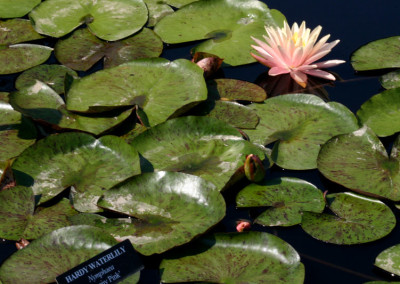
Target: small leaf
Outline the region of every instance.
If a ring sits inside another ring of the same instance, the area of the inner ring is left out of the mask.
[[[40,64],[44,62],[49,58],[51,53],[53,49],[49,47],[40,45],[28,44],[14,44],[16,45],[11,45],[3,49],[0,48],[0,75],[7,74],[17,73],[33,67]]]
[[[320,213],[324,210],[325,204],[322,192],[316,187],[310,183],[300,179],[284,177],[270,180],[261,184],[250,184],[240,191],[236,198],[237,207],[252,207],[269,206],[269,208],[256,218],[255,222],[265,226],[291,226],[301,223],[302,215],[305,211]]]
[[[0,30],[2,31],[0,34],[0,45],[10,45],[30,41],[44,38],[34,30],[29,20],[21,19],[12,19],[5,21],[0,21]],[[0,14],[1,12],[1,0],[0,1]],[[12,2],[16,2],[15,0]]]
[[[397,275],[398,276],[400,276],[400,244],[398,244],[386,249],[377,256],[375,260],[375,266],[376,266],[384,270]]]
[[[146,6],[142,0],[114,0],[90,1],[86,0],[82,1],[78,0],[48,0],[43,2],[32,11],[29,15],[34,24],[35,30],[42,34],[48,35],[52,37],[60,37],[65,35],[84,23],[86,23],[91,32],[102,39],[112,41],[118,40],[126,37],[140,30],[148,19]]]
[[[375,95],[365,102],[357,112],[360,122],[366,125],[375,132],[375,134],[381,137],[384,137],[392,135],[395,133],[400,131],[400,113],[397,111],[400,107],[400,88],[394,88]]]
[[[323,213],[324,214],[305,212],[302,221],[302,228],[309,234],[315,238],[329,243],[340,244],[357,244],[371,242],[382,238],[390,233],[396,225],[396,219],[390,208],[382,202],[375,199],[347,192],[327,195],[327,200],[330,208],[335,215]]]

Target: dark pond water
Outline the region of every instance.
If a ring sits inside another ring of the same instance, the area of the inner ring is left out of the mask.
[[[400,1],[396,0],[377,1],[379,0],[349,1],[338,0],[334,1],[298,1],[270,0],[265,2],[271,8],[279,9],[287,18],[289,23],[306,21],[308,27],[313,28],[320,24],[323,28],[322,34],[331,34],[331,40],[340,39],[341,41],[325,59],[344,59],[346,63],[331,69],[343,79],[332,86],[325,86],[330,100],[339,102],[345,105],[354,112],[369,98],[373,95],[379,93],[382,89],[376,76],[356,74],[350,64],[350,54],[359,47],[371,41],[391,36],[400,35]],[[254,229],[273,233],[291,244],[300,254],[306,270],[306,283],[362,283],[374,280],[394,281],[399,280],[373,266],[376,256],[385,249],[400,242],[400,230],[399,226],[387,237],[369,244],[346,246],[327,244],[314,239],[302,231],[300,225],[288,228],[266,228],[254,226]],[[335,192],[345,190],[339,186],[328,181],[316,171],[292,171],[273,168],[269,173],[271,177],[284,176],[299,177],[312,183],[324,191]],[[252,64],[247,66],[234,68],[225,68],[224,73],[226,78],[232,78],[255,82],[267,69],[260,64]],[[141,283],[159,283],[157,268],[159,260],[156,256],[145,260],[148,269],[144,271]],[[231,199],[228,216],[223,222],[221,226],[229,231],[234,231],[234,221],[240,218],[249,218],[247,211],[236,210]],[[190,58],[190,45],[165,50],[162,56],[169,59],[184,58]],[[10,254],[14,251],[14,243],[0,242],[0,263]],[[12,91],[10,81],[14,76],[4,77],[0,77],[0,91]],[[391,207],[399,220],[400,214],[398,209]],[[391,137],[384,141],[390,145]]]

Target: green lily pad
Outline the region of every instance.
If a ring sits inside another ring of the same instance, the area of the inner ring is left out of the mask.
[[[197,117],[182,117],[169,120],[150,129],[137,136],[131,143],[155,170],[183,172],[199,176],[215,184],[218,190],[222,190],[237,170],[244,165],[245,157],[250,154],[256,154],[262,161],[264,158],[264,153],[260,148],[242,139],[241,135],[236,129],[224,122],[214,119],[206,117]]]
[[[151,127],[166,120],[177,112],[182,112],[185,107],[190,108],[194,104],[207,98],[207,91],[206,86],[201,69],[195,64],[187,60],[179,59],[172,62],[162,58],[154,58],[150,59],[140,59],[111,68],[106,70],[102,70],[73,82],[67,97],[67,109],[72,111],[85,112],[94,112],[115,107],[137,105],[144,111]]]
[[[384,270],[397,275],[400,276],[400,244],[397,244],[383,251],[376,257],[375,262],[375,266],[376,266]]]
[[[4,262],[0,268],[0,279],[5,283],[50,283],[55,282],[55,278],[59,275],[73,268],[83,262],[91,258],[117,244],[117,241],[109,235],[104,233],[101,229],[89,226],[72,226],[59,229],[47,234],[32,242],[28,246],[12,255]]]
[[[22,151],[35,142],[37,135],[36,129],[33,123],[28,119],[23,116],[19,112],[15,111],[9,103],[4,101],[0,101],[0,161],[5,161],[11,158],[18,156]]]
[[[25,15],[30,12],[33,8],[41,2],[41,0],[0,0],[0,18],[14,18],[21,17]]]
[[[0,34],[0,45],[8,45],[20,43],[40,39],[44,37],[35,31],[30,21],[23,19],[12,19],[5,21],[0,21],[0,30],[2,31]],[[2,5],[0,0],[0,7]],[[1,14],[1,7],[0,12]],[[17,1],[12,1],[15,2]]]
[[[387,90],[372,97],[362,105],[360,109],[357,111],[357,115],[362,123],[366,125],[374,131],[377,136],[383,137],[392,135],[395,133],[400,131],[400,113],[397,111],[400,107],[400,88],[393,89]]]
[[[145,3],[149,12],[147,26],[150,27],[154,27],[157,22],[161,19],[167,15],[174,13],[174,12],[173,8],[166,4],[165,5],[165,1],[151,0],[144,0]]]
[[[98,135],[115,126],[123,121],[131,114],[132,110],[126,110],[112,115],[104,116],[84,116],[66,110],[65,104],[61,97],[51,88],[45,84],[39,81],[38,81],[33,85],[10,94],[10,102],[15,109],[27,116],[38,121],[43,121],[53,126],[58,129],[75,129],[91,133]]]
[[[399,43],[400,37],[398,36],[391,37],[377,40],[369,43],[361,47],[352,54],[351,59],[351,63],[354,69],[358,71],[374,70],[379,69],[392,68],[396,68],[400,67],[400,41]]]
[[[184,251],[181,257],[168,258],[163,260],[160,265],[161,275],[161,280],[163,283],[200,281],[216,283],[303,283],[304,279],[304,267],[297,252],[287,243],[275,236],[267,233],[255,232],[245,232],[243,233],[219,234],[201,238],[192,245],[192,249],[186,248],[186,254]]]
[[[394,143],[391,155],[388,157],[387,151],[383,145],[373,132],[368,127],[364,127],[352,133],[341,135],[331,139],[322,147],[318,157],[318,169],[325,177],[350,189],[375,196],[379,196],[396,201],[400,201],[400,186],[399,163],[399,136]]]
[[[31,189],[21,186],[17,186],[6,190],[0,191],[0,237],[11,240],[18,240],[22,238],[23,232],[28,222],[27,217],[33,215],[35,206],[33,193]]]
[[[259,121],[259,118],[255,112],[255,111],[245,106],[235,102],[223,101],[214,101],[208,100],[196,106],[194,114],[197,115],[204,115],[224,121],[235,127],[243,129],[255,129]]]
[[[68,199],[64,199],[52,207],[44,208],[39,208],[34,212],[35,205],[33,192],[31,188],[21,186],[17,186],[0,192],[0,202],[1,206],[0,213],[0,237],[11,240],[30,239],[35,239],[56,229],[71,225],[67,218],[78,213],[71,206]]]
[[[20,72],[40,64],[46,61],[50,56],[53,49],[49,47],[40,45],[30,44],[16,44],[14,45],[10,45],[0,49],[0,75],[16,73]]]
[[[140,30],[148,20],[148,12],[145,3],[141,0],[103,0],[99,1],[83,0],[48,0],[43,2],[33,10],[29,15],[37,32],[54,37],[60,37],[65,35],[84,23],[88,26],[89,30],[98,37],[105,40],[114,41],[124,38]]]
[[[140,220],[132,220],[130,224],[122,221],[115,231],[107,230],[118,240],[130,239],[136,250],[145,255],[163,252],[174,247],[188,242],[197,235],[203,233],[222,219],[225,214],[225,203],[221,194],[215,190],[215,185],[196,176],[181,173],[167,172],[157,172],[144,174],[132,178],[125,182],[105,192],[103,196],[98,203],[99,206],[113,211],[123,213],[137,218]]]
[[[386,89],[390,89],[399,88],[400,86],[400,70],[397,70],[390,72],[380,77],[380,82],[382,86]]]
[[[327,202],[330,209],[335,215],[325,213],[321,214],[308,212],[304,212],[302,222],[302,228],[313,237],[319,240],[330,243],[347,245],[365,243],[380,239],[387,235],[392,231],[396,224],[396,219],[390,208],[380,201],[376,199],[370,198],[352,193],[346,192],[327,195]]]
[[[209,96],[216,99],[227,100],[258,102],[263,102],[267,97],[267,95],[263,88],[255,84],[248,82],[239,80],[231,79],[215,79],[213,80],[207,81],[207,85]]]
[[[161,38],[164,42],[172,44],[207,39],[208,40],[200,44],[191,51],[194,52],[205,52],[213,54],[224,59],[224,64],[235,66],[255,62],[255,59],[250,56],[252,40],[250,35],[260,39],[266,32],[263,26],[282,26],[285,18],[278,10],[269,10],[267,6],[261,1],[249,0],[236,1],[224,0],[215,0],[213,1],[197,1],[183,7],[174,13],[166,16],[157,23],[154,30]]]
[[[317,167],[317,158],[321,145],[334,136],[341,134],[350,132],[358,129],[358,123],[353,113],[344,106],[335,102],[331,102],[327,103],[318,97],[310,94],[289,94],[287,95],[270,98],[262,104],[252,104],[249,107],[255,110],[257,114],[260,118],[260,122],[255,130],[246,130],[246,132],[254,143],[265,145],[275,142],[272,153],[272,158],[275,163],[282,168],[298,170],[312,169]]]
[[[77,78],[78,76],[76,72],[65,66],[56,64],[50,65],[43,64],[25,71],[17,78],[15,83],[15,87],[19,90],[29,87],[35,84],[37,80],[42,82],[51,87],[55,91],[59,94],[64,94],[64,83],[66,74]]]
[[[284,177],[270,180],[261,184],[250,184],[240,191],[236,198],[237,207],[252,207],[269,206],[271,207],[256,218],[255,223],[267,226],[291,226],[301,223],[302,215],[305,211],[320,213],[325,209],[325,202],[323,196],[322,191],[309,182],[295,178]]]
[[[157,57],[161,54],[163,47],[162,41],[155,34],[152,30],[145,28],[135,35],[119,41],[113,42],[109,42],[99,39],[95,36],[87,29],[82,29],[76,30],[70,37],[58,41],[55,47],[55,54],[57,59],[63,64],[75,70],[86,71],[104,56],[104,68],[110,68],[135,59]]]
[[[78,207],[74,200],[74,208],[82,212],[94,212],[99,211],[96,203],[105,190],[134,175],[140,173],[138,153],[120,138],[113,136],[104,136],[98,139],[83,133],[63,133],[61,134],[48,136],[27,149],[15,160],[12,167],[17,184],[31,187],[35,195],[41,195],[40,203],[49,200],[70,186],[74,186],[77,192],[91,197],[87,203]]]

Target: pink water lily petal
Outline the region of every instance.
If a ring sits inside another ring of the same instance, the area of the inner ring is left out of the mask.
[[[317,68],[321,68],[323,69],[335,66],[346,62],[347,61],[341,60],[329,60],[321,62],[315,64]]]
[[[289,68],[276,67],[272,67],[269,71],[268,74],[271,76],[275,76],[289,73],[291,72]]]
[[[311,75],[313,76],[322,78],[328,80],[336,80],[336,79],[331,73],[318,69],[314,69],[310,70],[304,71],[306,74]]]
[[[293,71],[289,73],[293,80],[294,80],[301,86],[304,88],[306,87],[307,81],[307,75],[304,73],[300,71]]]

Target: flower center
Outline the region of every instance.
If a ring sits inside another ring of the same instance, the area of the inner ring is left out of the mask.
[[[303,46],[303,48],[306,44],[306,43],[301,36],[300,38],[298,32],[294,32],[292,38],[292,40],[296,47],[297,46]]]

